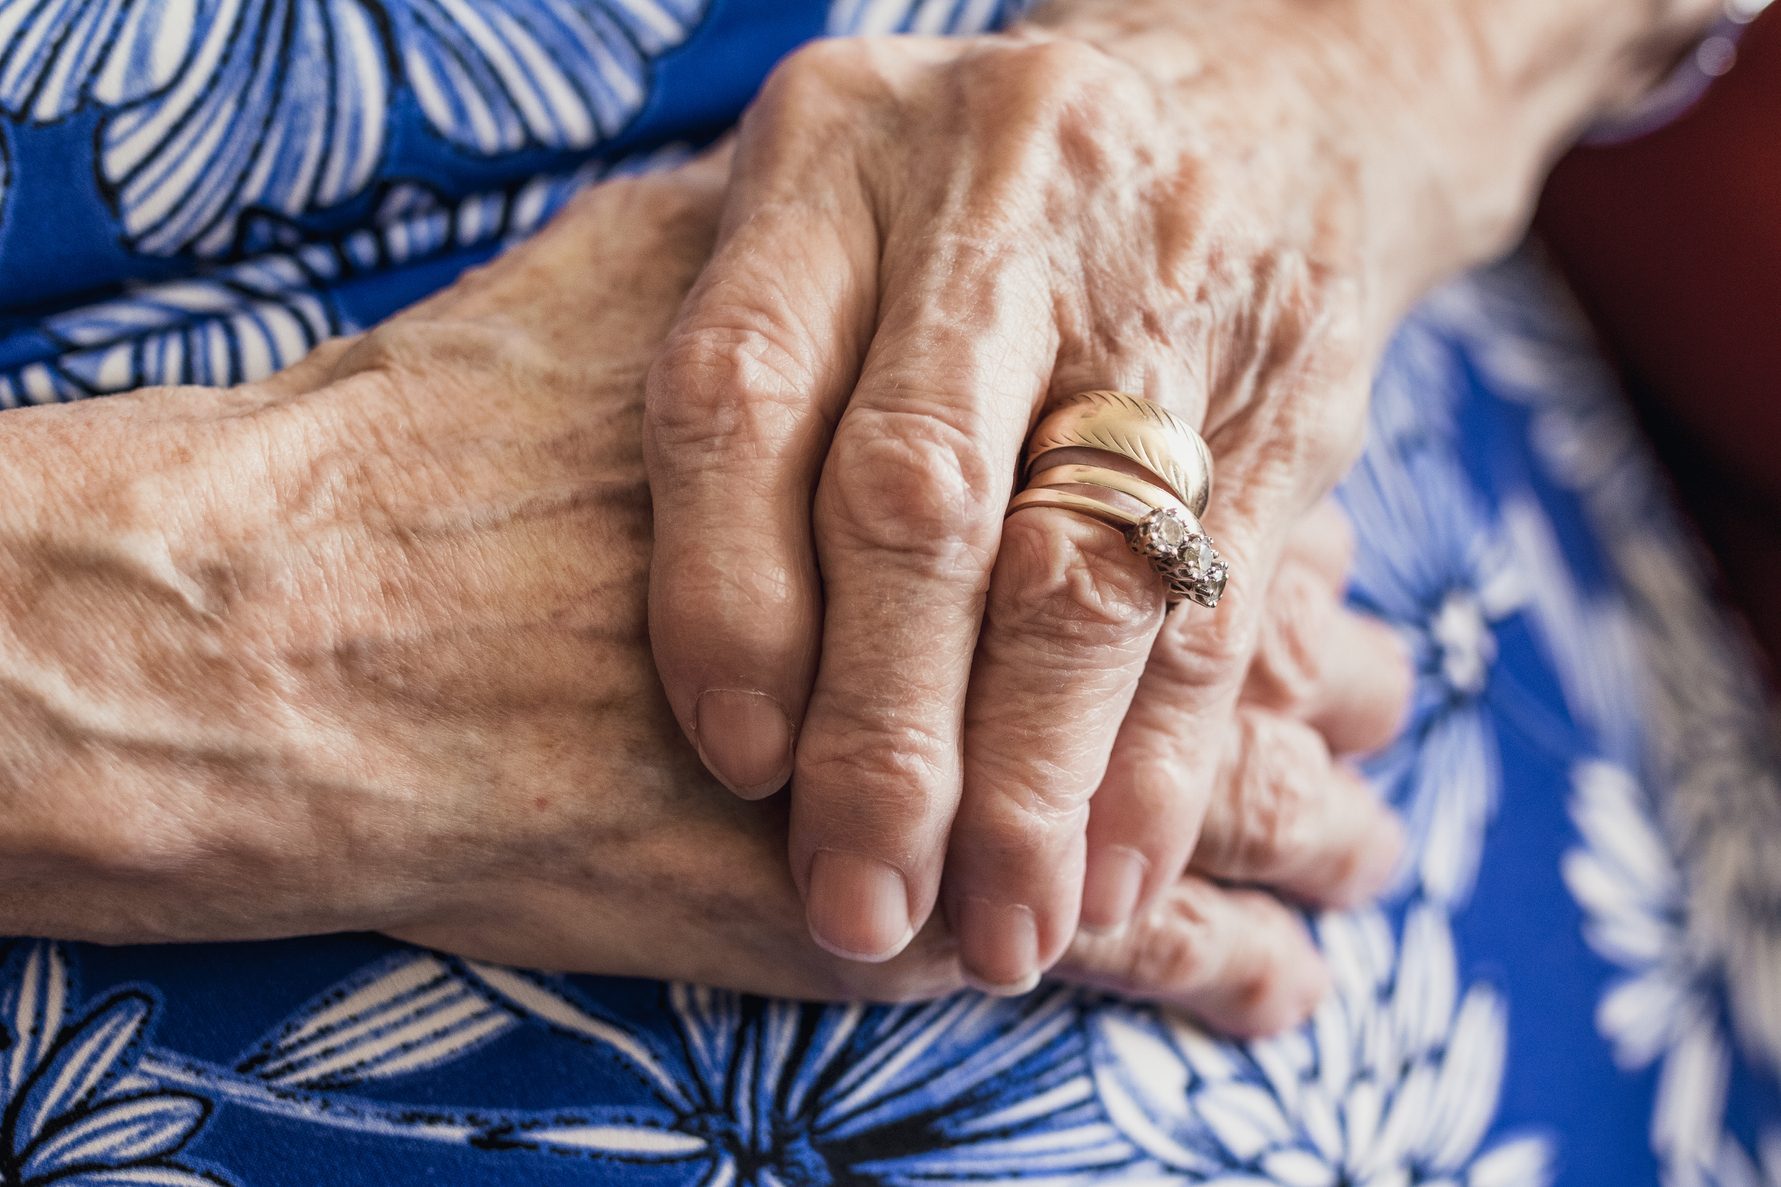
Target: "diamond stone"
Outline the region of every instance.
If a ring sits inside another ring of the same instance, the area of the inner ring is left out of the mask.
[[[1199,582],[1202,604],[1210,608],[1215,608],[1225,592],[1229,574],[1228,565],[1221,560],[1216,562],[1207,569],[1205,575]]]
[[[1153,540],[1163,548],[1172,551],[1179,549],[1187,539],[1189,533],[1186,524],[1178,515],[1171,511],[1163,511],[1155,516],[1151,525],[1151,535]]]
[[[1187,541],[1191,534],[1187,524],[1178,513],[1169,509],[1159,509],[1152,512],[1137,524],[1134,542],[1142,553],[1157,557],[1173,557]]]

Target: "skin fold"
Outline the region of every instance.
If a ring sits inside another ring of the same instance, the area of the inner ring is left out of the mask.
[[[1341,771],[1344,728],[1274,739],[1242,697],[1289,541],[1359,450],[1369,376],[1392,327],[1426,286],[1512,243],[1549,160],[1591,116],[1633,99],[1711,15],[1711,0],[1477,0],[1410,7],[1397,0],[1058,0],[1007,33],[965,38],[862,38],[814,43],[780,64],[743,120],[717,242],[650,376],[645,432],[659,543],[649,613],[656,656],[674,714],[713,772],[739,795],[758,799],[790,783],[790,865],[817,941],[866,962],[894,956],[938,908],[957,932],[966,972],[985,989],[1022,992],[1068,948],[1080,925],[1115,930],[1170,890],[1231,778],[1230,754],[1286,752],[1298,798],[1330,797],[1364,834],[1362,867],[1388,866],[1397,828]],[[1025,437],[1050,400],[1093,387],[1144,393],[1201,429],[1217,465],[1207,527],[1234,574],[1222,606],[1163,615],[1162,587],[1113,532],[1062,509],[1027,510],[1004,520]],[[1331,669],[1402,671],[1391,636],[1346,621],[1324,643]],[[1332,859],[1294,879],[1314,899],[1355,878],[1352,861]]]
[[[685,979],[792,997],[899,999],[947,992],[965,983],[955,940],[935,919],[890,963],[863,966],[815,945],[785,861],[786,811],[722,794],[680,734],[655,674],[645,625],[652,522],[641,448],[644,374],[713,239],[729,162],[721,153],[675,172],[596,186],[533,240],[365,337],[329,343],[288,373],[237,389],[166,388],[0,416],[0,463],[9,492],[0,525],[0,930],[105,942],[220,940],[373,929],[455,952],[537,967]],[[1297,1022],[1324,992],[1325,975],[1297,916],[1266,890],[1227,888],[1211,876],[1237,873],[1291,891],[1316,870],[1322,898],[1361,897],[1379,876],[1335,798],[1299,795],[1277,760],[1328,749],[1314,722],[1347,678],[1320,663],[1317,638],[1345,619],[1336,599],[1349,550],[1343,520],[1325,508],[1291,549],[1270,644],[1254,665],[1254,731],[1297,743],[1228,754],[1227,790],[1207,806],[1203,866],[1187,873],[1118,934],[1079,936],[1058,972],[1081,982],[1175,1003],[1228,1030],[1259,1033]],[[1401,710],[1390,684],[1377,689],[1376,734]]]

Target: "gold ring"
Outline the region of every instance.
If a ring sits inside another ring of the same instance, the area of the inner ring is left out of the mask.
[[[1058,402],[1042,419],[1029,442],[1026,458],[1026,472],[1031,475],[1038,460],[1047,453],[1064,448],[1090,448],[1118,454],[1143,467],[1168,486],[1195,517],[1204,517],[1210,499],[1213,469],[1209,450],[1199,433],[1181,419],[1155,403],[1138,396],[1116,391],[1099,390],[1076,393]]]
[[[1130,547],[1167,581],[1170,604],[1186,599],[1215,608],[1228,583],[1229,569],[1199,525],[1209,499],[1212,473],[1209,453],[1198,433],[1173,415],[1138,397],[1119,392],[1093,391],[1071,396],[1040,421],[1027,452],[1028,485],[1009,503],[1008,515],[1027,508],[1048,507],[1082,514],[1121,531]],[[1158,480],[1154,483],[1124,471],[1078,463],[1038,466],[1043,455],[1064,448],[1094,449],[1129,460]],[[1100,490],[1126,501],[1099,497]]]

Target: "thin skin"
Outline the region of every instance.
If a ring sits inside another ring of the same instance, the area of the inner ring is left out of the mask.
[[[940,907],[978,984],[1015,993],[1061,956],[1082,920],[1113,927],[1169,889],[1192,855],[1201,817],[1242,770],[1225,760],[1246,724],[1241,697],[1291,530],[1328,492],[1360,448],[1372,363],[1404,308],[1430,283],[1503,247],[1517,232],[1546,163],[1580,121],[1633,95],[1711,10],[1706,0],[1469,1],[1410,12],[1387,0],[1058,0],[1010,32],[969,38],[867,37],[813,43],[778,66],[743,120],[717,244],[650,375],[645,447],[661,546],[652,573],[651,635],[670,705],[716,776],[750,799],[790,786],[790,863],[816,940],[855,959],[886,960]],[[1231,592],[1216,613],[1163,618],[1159,585],[1110,532],[1055,508],[1004,518],[1025,436],[1050,400],[1093,387],[1144,393],[1202,430],[1218,469],[1206,527],[1232,565]],[[1293,884],[1311,902],[1332,901],[1358,868],[1377,869],[1397,825],[1329,772],[1345,726],[1311,737],[1292,794],[1352,803],[1371,830]],[[1355,674],[1401,662],[1388,636],[1349,631],[1331,668]],[[1135,906],[1128,892],[1133,859],[1144,869]]]
[[[714,236],[726,164],[721,155],[669,174],[597,186],[537,238],[377,331],[327,345],[292,371],[247,387],[163,389],[0,416],[0,468],[12,496],[0,515],[0,931],[116,943],[260,938],[373,929],[459,953],[539,967],[691,980],[792,997],[896,1000],[943,993],[965,984],[954,938],[935,920],[890,963],[862,966],[813,944],[787,867],[784,810],[723,795],[682,738],[657,684],[645,626],[652,525],[640,447],[644,373]],[[1324,974],[1297,918],[1270,895],[1227,891],[1190,874],[1120,936],[1083,937],[1062,974],[1190,1008],[1230,1030],[1263,1031],[1299,1020],[1323,992]]]

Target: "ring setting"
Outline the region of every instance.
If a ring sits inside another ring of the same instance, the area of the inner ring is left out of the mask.
[[[1153,510],[1126,529],[1125,537],[1132,550],[1149,561],[1155,570],[1168,581],[1172,597],[1189,600],[1209,609],[1216,608],[1223,596],[1229,577],[1229,566],[1218,553],[1210,538],[1195,528],[1181,512],[1168,507]]]
[[[1026,460],[1027,484],[1008,505],[1010,516],[1026,508],[1049,508],[1081,514],[1119,530],[1129,546],[1165,583],[1169,605],[1187,601],[1215,609],[1226,591],[1231,569],[1199,525],[1211,496],[1212,460],[1205,442],[1190,425],[1145,397],[1115,390],[1082,391],[1059,401],[1040,422],[1029,439]]]

